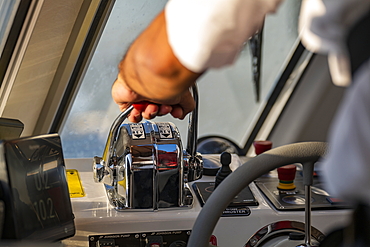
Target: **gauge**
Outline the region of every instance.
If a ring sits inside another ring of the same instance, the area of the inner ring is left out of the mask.
[[[75,231],[73,214],[69,195],[64,162],[62,151],[60,137],[56,134],[24,138],[13,140],[1,141],[0,144],[1,153],[0,158],[0,195],[3,202],[3,223],[2,239],[34,239],[40,241],[53,241],[63,239],[74,235]]]

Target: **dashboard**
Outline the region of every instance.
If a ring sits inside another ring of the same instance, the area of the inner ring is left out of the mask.
[[[202,202],[197,195],[197,186],[209,185],[207,190],[212,190],[216,176],[204,176],[199,180],[190,183],[191,192],[196,198],[191,207],[150,210],[133,210],[117,211],[110,204],[105,193],[104,185],[95,183],[91,171],[91,159],[66,159],[66,168],[78,170],[82,185],[86,195],[82,197],[71,199],[73,209],[75,216],[76,236],[62,241],[67,245],[84,246],[117,246],[121,247],[132,246],[184,246],[182,242],[186,242],[195,221],[202,208]],[[269,176],[250,184],[247,193],[249,197],[247,204],[229,207],[219,221],[213,233],[212,241],[219,246],[243,246],[257,233],[265,227],[281,222],[294,222],[298,232],[304,221],[304,208],[297,208],[298,199],[293,208],[280,210],[264,193],[260,187],[261,180],[268,179],[270,184],[273,180],[278,184],[277,174],[274,170]],[[328,201],[322,207],[322,201],[317,200],[317,208],[312,210],[312,226],[319,232],[318,237],[328,233],[340,225],[345,225],[351,212],[344,205],[332,204]],[[233,155],[231,167],[235,169],[244,163],[238,156]],[[204,159],[215,159],[216,155],[204,155]],[[297,199],[301,197],[301,189],[298,189]],[[314,194],[315,199],[326,195]],[[300,187],[299,176],[296,184]],[[277,189],[274,187],[275,194]]]

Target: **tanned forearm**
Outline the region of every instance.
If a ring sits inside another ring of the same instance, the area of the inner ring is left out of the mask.
[[[176,98],[187,90],[201,74],[192,72],[183,66],[174,55],[168,42],[166,29],[164,12],[161,12],[145,31],[139,36],[131,46],[126,55],[119,65],[119,72],[130,89],[145,98],[152,99],[154,102],[167,103],[171,104]]]

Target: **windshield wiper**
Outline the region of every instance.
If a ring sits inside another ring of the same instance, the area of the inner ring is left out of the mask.
[[[263,34],[263,26],[254,36],[253,35],[249,41],[248,41],[251,52],[252,58],[252,68],[253,82],[255,90],[256,102],[259,102],[260,98],[260,81],[261,73],[260,75],[261,69],[262,42]]]

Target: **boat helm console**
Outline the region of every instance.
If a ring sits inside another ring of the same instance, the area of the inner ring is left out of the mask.
[[[209,241],[218,246],[276,246],[276,242],[285,242],[280,246],[296,246],[303,244],[314,246],[318,244],[331,229],[346,222],[350,211],[346,205],[333,200],[322,188],[318,181],[319,177],[312,178],[313,164],[325,151],[326,145],[322,143],[311,143],[300,146],[298,150],[321,151],[309,156],[311,164],[297,165],[298,169],[294,171],[296,188],[292,190],[278,190],[279,181],[277,171],[268,172],[276,167],[302,161],[300,155],[306,157],[307,153],[293,152],[299,159],[288,159],[283,163],[276,164],[274,160],[266,159],[266,165],[260,162],[254,163],[255,157],[245,163],[245,157],[227,153],[202,155],[196,152],[196,111],[192,113],[189,129],[188,148],[182,149],[180,134],[172,123],[159,123],[148,121],[136,124],[123,122],[134,106],[131,106],[116,119],[112,125],[102,157],[94,157],[92,179],[90,170],[86,169],[88,161],[77,159],[67,160],[67,167],[79,169],[86,196],[72,199],[72,204],[75,212],[77,233],[75,237],[62,241],[67,244],[80,244],[84,246],[117,246],[121,247],[136,246],[168,247],[187,246],[188,241],[197,241],[203,230],[218,221],[216,228],[207,229],[205,235],[207,245],[190,243],[190,246],[207,246]],[[217,175],[203,174],[203,165],[211,162],[221,168]],[[216,214],[206,218],[213,222],[197,225],[205,219],[201,215],[209,211]],[[248,174],[240,175],[243,167],[249,167]],[[221,200],[212,203],[215,192]],[[260,156],[264,159],[270,155],[269,151]],[[309,213],[305,215],[307,204],[310,208]],[[308,173],[312,179],[305,178],[304,173]],[[234,173],[240,180],[233,179]],[[282,154],[291,148],[287,146]],[[234,184],[225,190],[227,184]],[[221,207],[221,212],[214,213]],[[193,94],[197,97],[195,88]]]
[[[53,134],[0,142],[1,154],[0,159],[2,194],[2,239],[57,241],[61,246],[167,247],[192,246],[206,246],[210,243],[216,246],[317,246],[331,230],[348,222],[350,211],[347,205],[333,198],[322,188],[319,175],[313,176],[314,164],[326,151],[325,143],[305,143],[288,145],[270,150],[254,158],[249,158],[227,153],[202,155],[196,152],[197,109],[193,113],[189,124],[188,145],[184,150],[179,132],[174,124],[149,121],[136,124],[123,122],[134,106],[131,106],[117,118],[112,125],[102,157],[94,157],[92,170],[90,159],[63,159],[59,135]],[[280,183],[286,183],[286,178],[281,178],[275,168],[293,163],[293,188],[278,188]],[[217,174],[203,168],[208,165],[219,168]],[[193,92],[197,100],[196,87]],[[69,187],[69,196],[67,188],[67,180]]]

